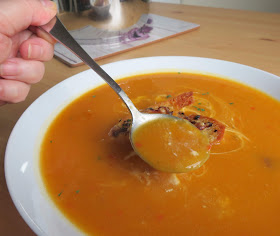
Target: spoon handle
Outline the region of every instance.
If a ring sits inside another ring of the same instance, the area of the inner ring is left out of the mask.
[[[49,29],[49,26],[45,27],[43,26],[38,28],[48,33],[52,36],[59,42],[66,47],[71,51],[98,74],[102,79],[106,81],[111,88],[119,95],[133,116],[137,115],[139,112],[132,102],[126,94],[116,82],[90,57],[87,53],[77,42],[71,35],[62,23],[57,16],[52,20],[55,22],[51,29]]]

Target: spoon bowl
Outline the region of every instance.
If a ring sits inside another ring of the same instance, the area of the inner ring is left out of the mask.
[[[161,171],[175,173],[182,173],[197,169],[201,166],[208,160],[210,153],[210,149],[209,138],[192,124],[188,121],[174,116],[162,114],[145,114],[141,113],[141,117],[135,120],[132,125],[130,136],[131,143],[138,156],[140,157],[151,166],[156,169]]]

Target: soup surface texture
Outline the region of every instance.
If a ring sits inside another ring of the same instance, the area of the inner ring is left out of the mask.
[[[226,127],[224,136],[219,145],[213,145],[209,159],[199,168],[191,172],[180,174],[165,173],[155,170],[134,154],[128,138],[114,138],[108,135],[112,127],[121,119],[129,116],[128,110],[109,86],[104,85],[93,90],[78,98],[65,108],[54,120],[46,133],[42,143],[40,161],[41,174],[48,193],[57,206],[66,217],[84,232],[91,235],[236,235],[280,235],[279,221],[280,217],[280,127],[279,123],[280,113],[280,103],[265,94],[240,84],[211,76],[180,73],[156,73],[129,77],[118,82],[139,109],[144,109],[158,102],[164,101],[181,93],[193,91],[193,103],[182,109],[184,113],[211,117],[223,123]]]

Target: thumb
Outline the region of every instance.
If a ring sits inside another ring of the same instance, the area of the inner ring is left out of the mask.
[[[27,29],[31,25],[38,26],[47,24],[55,15],[57,10],[55,3],[49,0],[0,0],[0,33],[10,37],[23,30]]]

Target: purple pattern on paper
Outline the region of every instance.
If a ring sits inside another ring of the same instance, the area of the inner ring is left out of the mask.
[[[136,27],[132,29],[125,33],[122,33],[120,36],[120,42],[122,43],[126,43],[138,40],[142,40],[146,39],[150,37],[149,33],[153,30],[153,27],[152,27],[148,25],[152,24],[152,19],[150,18],[146,21],[148,22],[141,27],[140,28]]]

